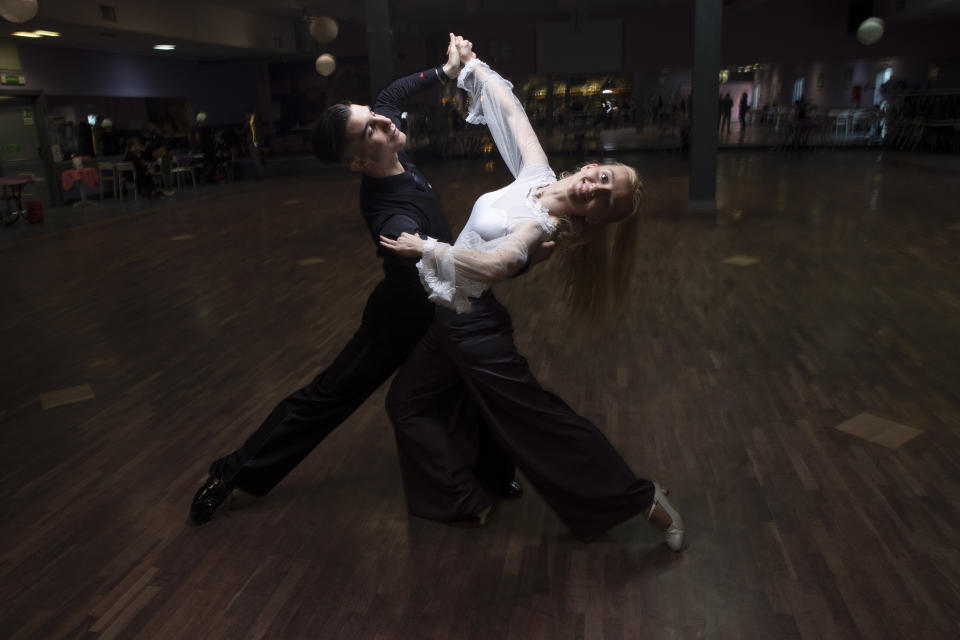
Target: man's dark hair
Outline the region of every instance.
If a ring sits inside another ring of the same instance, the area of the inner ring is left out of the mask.
[[[331,163],[340,162],[343,158],[346,139],[346,127],[350,112],[350,102],[342,102],[328,107],[322,114],[314,126],[311,135],[311,144],[314,154],[322,161]]]

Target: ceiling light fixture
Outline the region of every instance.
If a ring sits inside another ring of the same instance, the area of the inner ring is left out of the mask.
[[[857,29],[856,36],[859,41],[865,45],[870,45],[874,44],[880,40],[884,33],[885,27],[885,23],[882,19],[875,17],[869,17],[862,22]]]
[[[58,32],[43,30],[35,30],[34,33],[40,36],[53,37],[60,37],[61,34]]]
[[[38,9],[38,4],[37,0],[3,0],[0,4],[0,16],[10,22],[17,23],[25,23],[32,19],[36,16]]]
[[[328,76],[332,74],[336,67],[336,62],[335,57],[328,53],[324,53],[317,58],[315,62],[315,68],[318,73],[323,76]]]
[[[154,45],[153,49],[167,51],[176,49],[176,45],[170,44],[158,44]]]
[[[337,37],[339,29],[336,21],[332,18],[325,16],[321,16],[314,19],[310,24],[310,33],[313,38],[320,43],[327,43],[331,42]]]
[[[42,37],[41,35],[33,32],[18,31],[10,34],[17,37],[30,38],[38,38]]]

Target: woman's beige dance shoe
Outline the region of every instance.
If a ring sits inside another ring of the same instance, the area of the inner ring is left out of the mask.
[[[661,488],[660,484],[654,483],[655,493],[653,501],[646,515],[648,521],[659,529],[664,532],[666,545],[673,551],[678,552],[684,548],[685,531],[684,524],[681,516],[666,498],[668,491]],[[661,511],[656,510],[659,505]]]

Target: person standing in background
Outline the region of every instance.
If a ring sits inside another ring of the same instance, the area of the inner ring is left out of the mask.
[[[748,101],[748,94],[744,91],[741,95],[739,102],[739,111],[738,115],[741,132],[745,131],[747,114],[750,108]]]
[[[255,112],[251,110],[245,115],[244,135],[254,167],[257,179],[262,180],[264,176],[263,160],[261,147],[263,138],[263,133],[261,124]]]
[[[720,132],[723,133],[729,134],[730,130],[730,124],[733,102],[729,92],[727,92],[722,97],[720,103]]]
[[[212,129],[206,124],[207,116],[206,112],[199,112],[196,117],[197,122],[196,135],[196,145],[203,154],[203,172],[202,174],[204,183],[213,183],[216,171],[217,164],[216,149],[216,141]]]

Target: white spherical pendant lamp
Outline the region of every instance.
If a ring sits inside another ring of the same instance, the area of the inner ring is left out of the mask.
[[[884,32],[885,24],[883,20],[875,17],[870,17],[863,21],[858,28],[856,34],[858,40],[865,45],[871,45],[880,40]]]
[[[318,57],[315,62],[315,69],[320,75],[327,76],[331,75],[334,71],[336,67],[335,59],[330,53],[325,53]]]
[[[334,40],[338,34],[338,26],[336,21],[330,17],[322,16],[313,20],[310,26],[310,34],[315,40],[321,43],[328,43]]]
[[[36,16],[38,8],[38,4],[37,0],[0,0],[0,16],[9,21],[15,23],[23,23],[28,21]]]

